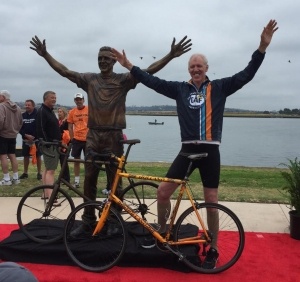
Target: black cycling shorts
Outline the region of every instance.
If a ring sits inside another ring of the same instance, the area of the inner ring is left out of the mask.
[[[191,173],[198,167],[202,182],[202,183],[205,188],[218,188],[219,184],[220,174],[220,158],[219,145],[213,144],[182,144],[182,147],[179,153],[173,162],[166,175],[166,177],[171,178],[184,179],[185,175],[187,171],[190,160],[185,156],[181,155],[181,153],[188,154],[193,154],[208,153],[208,156],[194,162]]]

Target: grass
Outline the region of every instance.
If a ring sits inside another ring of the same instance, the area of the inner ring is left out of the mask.
[[[286,184],[281,174],[284,168],[260,168],[240,167],[222,166],[221,173],[219,191],[219,201],[226,201],[247,202],[268,203],[288,203],[288,196],[282,192],[282,187]],[[18,197],[23,196],[25,192],[34,187],[43,184],[36,179],[36,168],[30,164],[29,169],[29,179],[21,180],[21,184],[10,186],[0,186],[0,197]],[[164,176],[170,165],[169,163],[157,163],[137,162],[127,163],[127,172],[156,176]],[[192,189],[193,193],[197,199],[203,199],[202,186],[198,171],[194,171],[190,178],[189,184]],[[106,175],[101,171],[98,181],[98,195],[101,196],[101,190],[105,188],[106,184]],[[156,198],[156,193],[151,188],[148,195],[149,198]],[[81,165],[81,191],[84,178],[84,174],[83,165]],[[19,160],[19,174],[23,173],[23,162]],[[73,164],[70,164],[71,179],[73,182]],[[123,180],[123,187],[127,186],[127,180]]]

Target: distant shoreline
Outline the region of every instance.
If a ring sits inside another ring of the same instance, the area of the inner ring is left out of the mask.
[[[249,113],[241,112],[243,113],[233,112],[225,112],[223,117],[230,117],[249,118],[300,118],[300,116],[298,115],[292,115],[276,114],[268,113],[270,114]],[[131,115],[150,116],[177,116],[177,112],[175,111],[128,111],[127,110],[126,115]]]
[[[224,117],[228,117],[249,118],[300,118],[300,115],[291,115],[275,113],[264,113],[244,112],[224,112]],[[145,111],[141,110],[133,111],[127,110],[126,115],[148,116],[177,116],[177,112],[175,111]],[[23,110],[22,108],[22,113],[25,112],[24,108]],[[57,112],[56,109],[55,112]]]

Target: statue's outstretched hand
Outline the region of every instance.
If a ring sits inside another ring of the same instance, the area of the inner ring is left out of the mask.
[[[179,43],[175,44],[176,39],[174,37],[173,39],[171,47],[171,52],[170,52],[173,57],[178,57],[187,52],[191,50],[190,46],[191,47],[192,46],[191,39],[186,40],[187,38],[187,36],[185,36]]]
[[[37,52],[40,56],[44,56],[46,53],[47,52],[46,47],[45,38],[42,43],[39,38],[36,35],[35,38],[34,36],[30,42],[33,47],[31,47],[29,48]]]

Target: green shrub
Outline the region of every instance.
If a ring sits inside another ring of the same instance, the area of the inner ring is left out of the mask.
[[[292,209],[296,210],[299,215],[300,213],[300,162],[296,157],[295,160],[289,160],[289,164],[282,164],[285,166],[290,170],[288,171],[282,171],[281,173],[286,182],[286,184],[283,188],[283,190],[287,193],[290,205],[291,205],[291,209]]]

